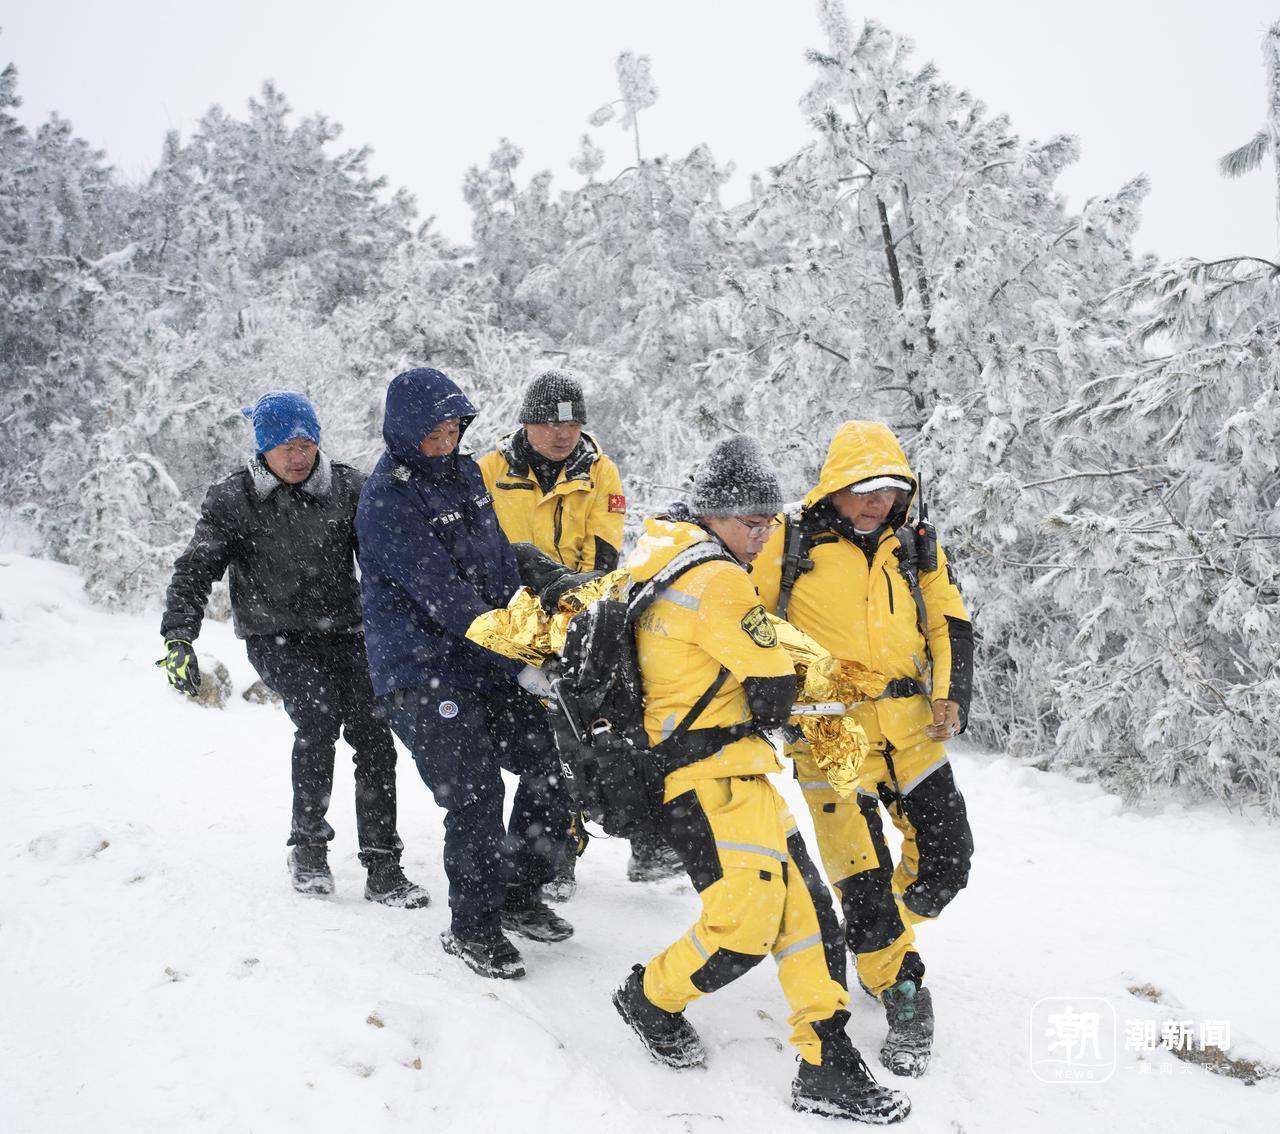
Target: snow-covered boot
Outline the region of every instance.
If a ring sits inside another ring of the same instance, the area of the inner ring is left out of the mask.
[[[910,1113],[910,1101],[904,1093],[879,1085],[843,1030],[849,1014],[841,1010],[828,1020],[814,1023],[822,1039],[822,1059],[818,1065],[801,1060],[792,1085],[792,1106],[795,1111],[880,1125],[895,1123]]]
[[[509,898],[500,913],[503,930],[540,942],[559,942],[571,937],[574,931],[573,926],[558,915],[539,899],[515,900]]]
[[[366,900],[392,907],[411,909],[423,908],[429,905],[430,897],[426,889],[408,880],[398,862],[388,856],[380,856],[369,869],[364,894]]]
[[[504,979],[518,979],[527,975],[519,950],[497,929],[474,937],[457,936],[451,929],[443,931],[440,938],[444,952],[458,957],[479,975],[489,978]]]
[[[648,1000],[643,991],[644,966],[636,964],[625,982],[613,993],[612,1002],[624,1021],[636,1032],[646,1049],[655,1060],[673,1068],[685,1068],[703,1065],[705,1059],[705,1052],[699,1036],[681,1012],[673,1013],[662,1010]]]
[[[627,868],[627,878],[634,882],[651,882],[684,875],[684,867],[679,854],[658,835],[646,832],[631,837],[631,853]]]
[[[558,860],[555,878],[542,886],[542,896],[545,901],[561,903],[569,901],[576,892],[576,869],[577,857],[572,838],[564,848]]]
[[[322,843],[313,845],[298,845],[291,847],[287,862],[294,890],[302,894],[326,896],[334,893],[334,880],[327,862],[327,845]]]
[[[918,1077],[924,1073],[929,1064],[934,1030],[934,1019],[930,990],[911,980],[904,980],[884,992],[881,997],[889,1025],[889,1030],[880,1052],[881,1063],[894,1074]]]

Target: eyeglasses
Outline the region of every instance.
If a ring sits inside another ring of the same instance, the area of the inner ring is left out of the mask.
[[[781,522],[775,517],[763,523],[749,523],[739,517],[735,516],[731,518],[743,527],[753,536],[767,535]]]

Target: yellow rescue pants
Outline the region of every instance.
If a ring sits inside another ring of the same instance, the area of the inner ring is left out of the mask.
[[[694,781],[664,804],[664,835],[681,854],[702,904],[701,916],[691,930],[647,964],[643,989],[650,1002],[669,1012],[681,1011],[695,998],[730,983],[771,953],[777,965],[778,978],[791,1009],[791,1040],[807,1063],[821,1062],[821,1040],[813,1025],[848,1007],[848,994],[844,985],[844,953],[826,885],[810,861],[786,803],[764,775]]]
[[[869,755],[860,778],[860,794],[884,800],[892,822],[902,836],[901,853],[892,878],[893,893],[899,899],[919,875],[920,852],[916,829],[902,805],[902,800],[929,775],[948,762],[942,742],[925,739],[921,743],[890,751],[883,743]],[[904,906],[907,917],[915,924],[930,919]]]
[[[835,792],[813,762],[807,746],[800,745],[793,752],[799,781],[813,820],[819,854],[826,874],[840,895],[849,948],[855,955],[859,981],[877,996],[895,982],[907,956],[916,953],[912,918],[892,888],[893,866],[877,814],[879,799],[861,786],[853,797],[842,798]]]
[[[922,979],[925,968],[916,948],[914,925],[933,918],[966,882],[973,846],[963,799],[956,788],[942,743],[930,740],[893,750],[873,726],[867,732],[876,748],[867,759],[855,797],[841,799],[815,765],[806,745],[797,745],[793,751],[798,777],[813,819],[820,854],[827,876],[840,894],[849,948],[855,954],[859,981],[877,996],[900,979]],[[882,803],[902,836],[901,854],[895,867],[885,841],[879,810]],[[927,850],[922,879],[922,844]]]

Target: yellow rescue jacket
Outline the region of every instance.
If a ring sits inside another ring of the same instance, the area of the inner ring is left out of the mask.
[[[567,460],[552,490],[544,495],[532,470],[514,454],[514,433],[477,461],[493,502],[500,528],[511,542],[528,542],[576,571],[589,571],[597,566],[597,539],[612,548],[615,558],[622,544],[626,504],[617,465],[601,452],[595,440],[584,432],[581,444]]]
[[[854,542],[833,530],[822,530],[810,538],[808,556],[814,567],[796,578],[786,618],[837,657],[870,666],[890,678],[911,678],[931,687],[928,695],[881,699],[858,706],[855,716],[873,738],[881,734],[898,749],[925,740],[923,731],[932,721],[930,699],[958,699],[967,712],[970,674],[961,675],[953,692],[953,644],[964,638],[965,664],[971,659],[972,628],[961,595],[953,579],[943,547],[938,548],[938,569],[919,575],[928,624],[921,630],[915,598],[899,567],[897,553],[900,543],[893,529],[905,521],[905,511],[892,517],[871,558]],[[890,475],[910,481],[913,496],[919,485],[894,434],[880,422],[852,421],[843,423],[833,438],[817,485],[805,497],[802,520],[834,492],[865,479]],[[784,526],[778,527],[753,566],[753,576],[766,609],[777,609],[784,553]]]
[[[752,719],[742,681],[753,678],[793,678],[795,668],[767,619],[746,569],[734,562],[715,559],[690,568],[645,611],[636,627],[636,650],[644,689],[645,729],[654,745],[672,732],[719,675],[722,665],[730,675],[690,728],[696,729],[745,723]],[[671,773],[666,779],[666,798],[671,799],[695,780],[769,773],[782,769],[772,746],[760,736],[748,736],[730,743],[712,755]],[[695,523],[659,517],[645,519],[644,532],[626,563],[627,572],[640,584],[653,577],[681,551],[699,541],[714,538]]]

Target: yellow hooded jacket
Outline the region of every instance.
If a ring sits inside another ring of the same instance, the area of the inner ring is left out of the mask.
[[[938,547],[938,568],[919,577],[929,624],[922,635],[916,605],[895,553],[901,544],[893,531],[906,517],[896,514],[880,537],[872,559],[851,540],[833,530],[821,530],[809,541],[812,569],[799,575],[792,592],[786,618],[838,658],[859,662],[892,678],[912,678],[931,686],[930,695],[883,699],[858,706],[855,717],[873,739],[882,734],[898,749],[925,741],[924,730],[932,721],[930,699],[958,700],[964,720],[971,693],[972,628],[960,592],[955,584],[942,546]],[[817,485],[804,499],[804,513],[808,518],[829,494],[866,479],[888,475],[910,481],[914,493],[919,485],[893,432],[880,422],[850,421],[842,424],[832,441]],[[784,528],[776,529],[752,570],[764,607],[774,611],[778,603],[784,547]]]
[[[626,503],[616,463],[602,453],[594,439],[585,433],[577,450],[571,454],[551,491],[544,495],[531,468],[517,457],[513,447],[514,433],[477,461],[486,486],[492,496],[499,524],[510,542],[528,542],[575,571],[614,569],[622,543]],[[604,552],[602,561],[601,542],[610,549]]]
[[[716,679],[722,665],[729,671],[728,679],[690,727],[694,729],[738,724],[752,720],[744,682],[763,678],[780,705],[794,698],[794,666],[765,616],[747,571],[735,562],[716,560],[698,564],[679,577],[643,614],[636,628],[636,650],[644,688],[645,726],[651,742],[657,743],[673,730]],[[712,755],[671,773],[666,780],[667,800],[688,789],[691,781],[775,772],[782,769],[772,746],[760,736],[748,736],[732,742]],[[659,517],[645,519],[645,531],[625,565],[631,577],[641,584],[656,575],[674,556],[697,541],[714,538],[696,523]]]

